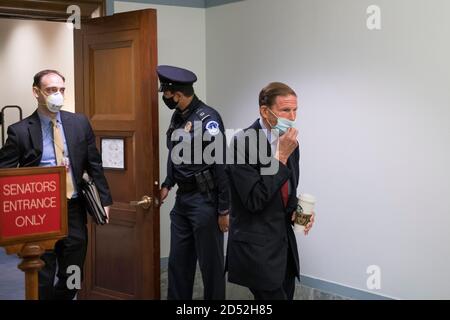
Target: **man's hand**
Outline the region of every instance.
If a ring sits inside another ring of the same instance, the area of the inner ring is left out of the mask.
[[[163,187],[160,191],[160,196],[161,206],[164,202],[164,201],[167,197],[169,193],[169,189],[165,187]]]
[[[305,228],[304,232],[305,236],[308,235],[309,231],[310,231],[314,224],[315,218],[315,213],[314,211],[311,217],[310,221]]]
[[[298,144],[297,135],[298,137],[298,130],[294,128],[289,128],[287,132],[282,136],[279,138],[279,142],[278,144],[276,153],[275,158],[285,165],[286,165],[288,159],[295,149],[297,148]]]
[[[218,222],[219,227],[222,232],[224,233],[228,232],[229,226],[229,215],[219,215]]]
[[[307,235],[308,235],[309,231],[310,231],[314,224],[315,218],[315,212],[313,212],[312,217],[311,215],[310,221],[307,225],[304,230],[304,234]],[[292,221],[295,222],[296,216],[296,211],[294,211],[291,218]]]
[[[109,221],[109,216],[110,206],[106,206],[108,207],[104,207],[104,208],[106,215],[106,222],[108,225]]]

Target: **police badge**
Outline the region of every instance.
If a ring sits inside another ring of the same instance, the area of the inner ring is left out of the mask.
[[[192,127],[192,122],[190,121],[188,121],[185,126],[184,131],[188,133],[191,131]]]

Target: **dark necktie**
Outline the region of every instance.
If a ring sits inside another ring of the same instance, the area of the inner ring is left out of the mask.
[[[284,206],[286,207],[287,205],[289,196],[288,191],[288,186],[289,180],[287,180],[283,185],[281,189],[282,198]]]

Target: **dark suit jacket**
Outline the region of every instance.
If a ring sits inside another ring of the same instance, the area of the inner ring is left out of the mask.
[[[299,168],[299,149],[297,148],[290,157],[286,166],[279,162],[279,169],[275,175],[261,175],[260,169],[264,166],[258,157],[257,164],[248,163],[249,149],[255,143],[245,146],[246,164],[235,164],[227,166],[227,171],[230,180],[231,200],[231,211],[227,258],[228,281],[257,290],[273,290],[281,287],[285,276],[287,261],[288,250],[291,250],[296,265],[297,277],[299,277],[299,260],[295,235],[292,228],[291,216],[297,205],[296,191],[298,186]],[[289,178],[292,188],[287,207],[283,203],[281,193],[281,187]],[[258,120],[253,125],[234,137],[235,156],[238,152],[237,146],[244,138],[246,132],[250,129],[262,129]],[[269,154],[270,154],[270,146],[265,135],[261,135],[266,141]]]
[[[61,111],[61,120],[63,125],[70,161],[74,176],[76,185],[81,184],[83,172],[87,171],[94,181],[98,189],[103,206],[108,206],[112,204],[112,199],[106,179],[103,172],[102,161],[95,143],[95,137],[89,122],[85,115]],[[31,167],[39,166],[41,160],[43,149],[43,141],[40,118],[36,110],[32,115],[8,127],[8,137],[6,143],[0,151],[0,168]]]

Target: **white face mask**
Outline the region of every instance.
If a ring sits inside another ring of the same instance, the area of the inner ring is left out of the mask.
[[[46,105],[49,111],[53,113],[58,113],[63,106],[64,104],[64,98],[60,91],[50,95],[46,97]]]
[[[269,108],[268,109],[277,119],[277,124],[271,128],[278,130],[280,136],[284,135],[288,130],[290,128],[294,128],[295,126],[295,121],[290,120],[290,119],[279,117]]]

